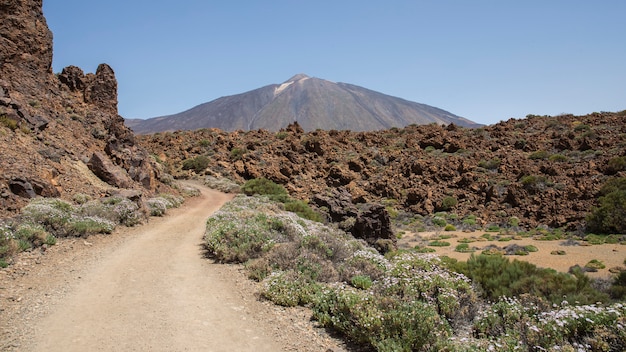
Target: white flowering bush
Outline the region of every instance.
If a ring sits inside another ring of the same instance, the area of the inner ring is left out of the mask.
[[[156,198],[151,198],[146,201],[146,205],[149,211],[151,217],[152,216],[164,216],[168,208],[168,204],[166,199],[164,198],[158,197]]]
[[[301,273],[293,270],[287,271],[275,271],[262,281],[261,295],[266,298],[279,305],[291,307],[289,306],[305,305],[311,303],[321,288],[320,284]]]
[[[561,306],[556,306],[548,310],[543,310],[540,306],[514,298],[502,298],[479,315],[474,324],[474,330],[476,337],[490,340],[503,345],[505,341],[512,338],[518,341],[524,350],[535,351],[558,350],[589,351],[626,351],[626,306],[622,303],[616,303],[608,306],[594,305],[573,306],[564,301]]]
[[[344,232],[282,211],[281,207],[264,197],[248,197],[239,195],[208,220],[205,240],[209,251],[220,261],[244,262],[250,277],[261,282],[261,296],[277,304],[286,306],[305,305],[312,308],[314,317],[323,326],[340,332],[350,340],[381,351],[626,351],[624,328],[626,310],[620,303],[605,307],[598,305],[570,306],[565,304],[552,307],[550,298],[526,293],[519,298],[502,299],[493,304],[479,300],[473,282],[466,276],[455,271],[451,260],[413,250],[392,252],[385,256]],[[561,276],[539,275],[529,267],[526,272],[536,275],[523,282],[530,286],[549,290],[561,283],[578,283],[579,292],[588,286],[582,278],[562,280]],[[484,266],[473,266],[481,278],[507,282],[501,276],[524,271],[507,269],[505,261],[487,260]]]
[[[372,280],[379,280],[387,271],[391,269],[391,265],[387,259],[385,258],[373,248],[364,248],[364,249],[356,251],[342,263],[339,268],[343,281],[351,281],[353,277],[360,276],[364,276],[368,277]]]
[[[8,259],[13,253],[17,248],[15,239],[15,235],[13,230],[10,224],[0,221],[0,268],[3,268],[9,265],[7,261]]]
[[[164,200],[167,209],[180,207],[183,203],[184,202],[184,198],[183,197],[170,194],[161,194],[156,198],[160,198]]]
[[[184,200],[184,198],[178,196],[166,194],[162,194],[157,197],[149,198],[146,202],[146,206],[151,216],[161,216],[166,215],[167,209],[176,208],[180,207]]]
[[[23,224],[34,224],[32,225],[23,225],[22,229],[23,233],[28,233],[33,231],[33,226],[38,225],[54,236],[84,236],[99,233],[111,233],[116,226],[116,222],[94,215],[85,215],[81,207],[77,207],[63,200],[51,198],[41,198],[32,201],[22,209],[21,219]]]
[[[204,183],[207,187],[218,190],[225,193],[241,193],[241,186],[238,184],[228,179],[224,178],[217,178],[209,175],[205,177]]]
[[[421,300],[405,300],[395,296],[383,298],[368,290],[359,290],[343,284],[337,284],[324,289],[313,306],[314,316],[323,326],[331,327],[347,336],[352,340],[375,348],[379,351],[433,351],[444,350],[452,333],[449,323],[439,315],[435,307]]]
[[[280,223],[262,213],[250,211],[229,212],[223,208],[208,219],[206,227],[207,231],[205,236],[207,249],[214,255],[217,260],[224,262],[244,262],[257,257],[266,252],[273,246],[275,237],[272,233],[276,231],[273,227],[278,227]]]
[[[112,197],[102,202],[106,207],[107,213],[111,214],[113,217],[112,221],[116,221],[126,226],[133,226],[139,224],[143,221],[144,217],[140,209],[138,204],[126,198],[116,197]]]

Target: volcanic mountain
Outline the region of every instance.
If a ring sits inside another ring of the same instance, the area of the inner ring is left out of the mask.
[[[281,84],[273,84],[240,94],[223,97],[197,106],[181,113],[144,120],[126,120],[126,124],[138,134],[147,134],[157,132],[180,130],[193,130],[203,128],[218,128],[225,131],[265,129],[272,131],[276,131],[296,121],[306,132],[318,129],[331,130],[371,131],[407,126],[413,124],[421,125],[430,123],[445,124],[454,124],[466,127],[480,127],[476,123],[441,109],[387,95],[354,85],[345,83],[338,83],[298,74]]]

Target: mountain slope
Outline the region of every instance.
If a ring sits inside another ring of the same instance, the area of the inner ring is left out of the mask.
[[[299,74],[279,85],[273,84],[244,93],[220,98],[197,106],[181,113],[144,120],[127,120],[127,125],[137,133],[144,134],[166,131],[181,130],[191,130],[203,128],[217,128],[227,131],[266,129],[274,132],[296,121],[306,132],[318,129],[364,131],[388,129],[394,127],[402,127],[412,124],[426,124],[430,123],[445,124],[453,123],[465,127],[479,127],[475,123],[438,108],[405,100],[346,83],[336,83]]]

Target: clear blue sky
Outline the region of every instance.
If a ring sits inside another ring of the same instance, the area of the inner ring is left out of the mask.
[[[338,82],[350,83],[387,94],[438,107],[480,123],[489,124],[512,117],[523,118],[528,114],[553,115],[564,113],[585,114],[597,111],[620,111],[626,109],[626,1],[620,0],[490,0],[391,0],[324,0],[308,1],[286,0],[259,1],[247,0],[200,1],[120,0],[96,1],[74,0],[44,0],[44,13],[54,36],[54,71],[59,72],[67,65],[79,66],[86,72],[94,72],[99,63],[108,63],[115,70],[119,85],[119,112],[125,118],[147,118],[176,113],[223,96],[241,93],[273,83],[280,83],[298,73]]]

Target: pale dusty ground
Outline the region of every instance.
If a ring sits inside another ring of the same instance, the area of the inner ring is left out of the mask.
[[[215,264],[205,258],[201,244],[206,218],[232,197],[200,186],[203,195],[188,200],[182,208],[171,210],[165,218],[152,218],[147,225],[118,231],[110,235],[99,235],[84,239],[64,239],[44,252],[38,250],[19,257],[16,264],[0,271],[0,351],[328,351],[347,351],[342,342],[331,337],[310,319],[311,313],[305,308],[282,308],[258,299],[256,284],[245,277],[241,266]]]
[[[548,267],[563,272],[567,272],[571,266],[578,265],[583,266],[593,259],[601,260],[607,267],[595,273],[588,273],[589,276],[597,278],[605,278],[610,276],[609,269],[616,267],[624,267],[624,261],[626,257],[626,245],[610,244],[587,246],[562,246],[564,240],[548,241],[540,241],[527,238],[517,240],[512,240],[507,242],[489,241],[480,241],[469,243],[470,247],[483,248],[491,244],[502,247],[512,244],[516,244],[520,246],[533,245],[540,250],[525,256],[507,256],[511,261],[515,259],[532,263],[540,267]],[[452,244],[447,247],[429,247],[436,250],[437,254],[465,261],[470,257],[472,253],[461,253],[455,251],[459,239],[475,237],[480,238],[486,231],[476,232],[432,232],[410,233],[405,234],[399,242],[400,247],[412,247],[416,245],[426,245],[429,239],[434,238],[440,234],[452,235],[453,238],[443,240]],[[553,250],[564,250],[566,255],[551,255]],[[480,254],[481,250],[477,250],[475,254]]]

